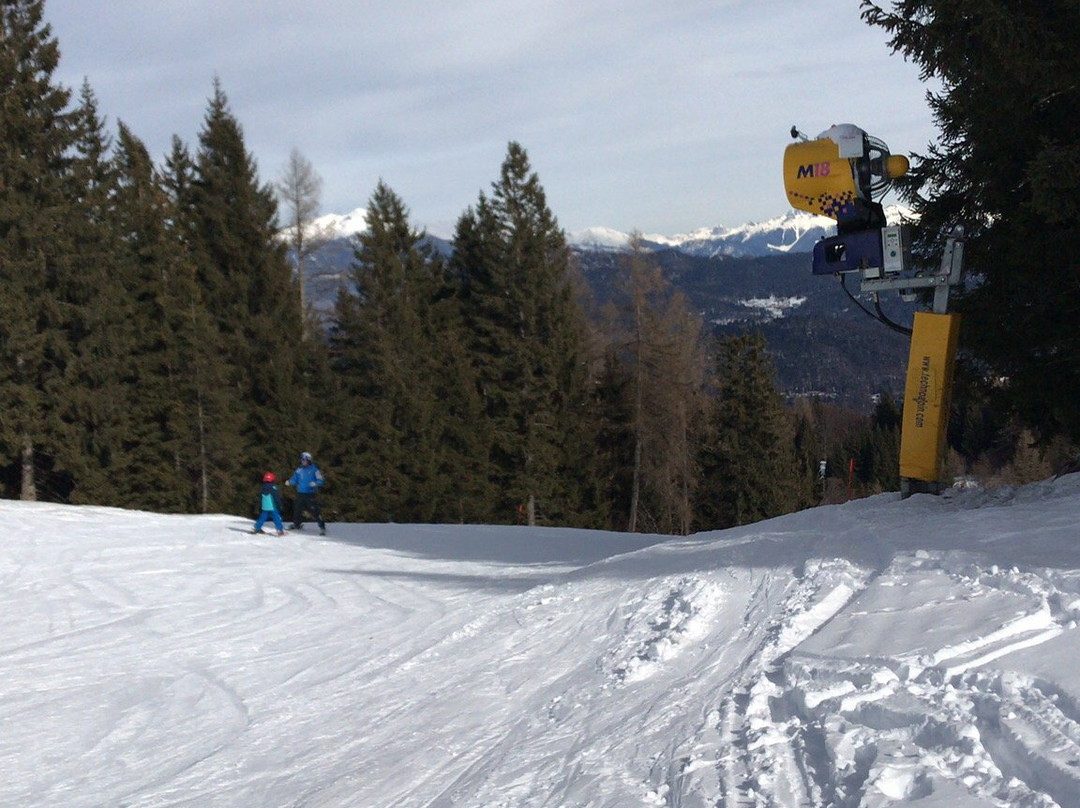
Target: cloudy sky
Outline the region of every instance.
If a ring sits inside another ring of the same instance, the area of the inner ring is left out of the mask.
[[[450,0],[261,0],[241,3],[216,0],[45,0],[45,14],[62,49],[58,80],[76,90],[87,79],[111,128],[123,120],[161,161],[175,134],[194,148],[216,77],[220,80],[265,182],[278,178],[292,148],[298,148],[324,179],[321,213],[347,213],[366,204],[379,178],[404,198],[415,224],[448,234],[456,220],[497,177],[509,140],[525,146],[561,225],[571,231],[595,225],[671,235],[706,227],[766,219],[787,211],[780,166],[792,123],[812,137],[834,123],[855,122],[899,152],[924,152],[935,134],[916,67],[888,50],[885,33],[860,21],[858,0]]]

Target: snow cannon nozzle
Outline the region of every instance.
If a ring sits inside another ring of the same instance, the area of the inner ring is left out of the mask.
[[[905,175],[908,171],[910,167],[909,159],[903,155],[889,155],[886,160],[885,167],[886,176],[890,179],[896,178]]]

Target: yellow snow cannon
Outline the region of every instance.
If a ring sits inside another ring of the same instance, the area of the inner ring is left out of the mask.
[[[788,199],[793,208],[836,220],[839,233],[882,227],[886,223],[880,204],[875,201],[883,195],[894,179],[906,173],[909,167],[909,160],[901,155],[891,155],[885,143],[852,124],[839,124],[831,127],[812,140],[806,139],[793,126],[792,135],[800,139],[786,148],[784,156],[784,182]]]

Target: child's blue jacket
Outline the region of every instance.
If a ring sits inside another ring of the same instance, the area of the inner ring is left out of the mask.
[[[276,485],[272,483],[263,483],[260,490],[260,511],[272,511],[276,510],[280,512],[282,508],[280,493]]]

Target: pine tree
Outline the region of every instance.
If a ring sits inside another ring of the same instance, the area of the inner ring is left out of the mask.
[[[117,182],[114,207],[117,231],[122,234],[114,267],[114,283],[122,285],[125,295],[122,380],[128,394],[124,400],[131,417],[127,419],[122,473],[116,474],[117,504],[159,511],[180,512],[196,510],[198,501],[189,473],[192,446],[196,444],[186,426],[190,409],[194,409],[196,398],[186,358],[192,338],[190,322],[191,275],[182,241],[172,229],[179,218],[164,175],[155,167],[144,144],[121,122],[114,159]]]
[[[583,316],[570,284],[570,258],[565,236],[547,205],[545,194],[522,146],[511,143],[490,199],[481,193],[477,206],[461,217],[455,237],[452,267],[457,282],[469,341],[468,351],[477,375],[489,438],[489,479],[498,492],[492,519],[503,522],[515,518],[520,506],[526,508],[528,520],[560,524],[582,523],[592,517],[582,495],[583,474],[593,479],[594,454],[582,455],[581,448],[592,443],[582,433],[589,428],[588,367]]]
[[[0,445],[18,479],[15,488],[23,499],[37,499],[42,475],[62,442],[54,405],[70,352],[64,326],[64,265],[73,252],[64,235],[70,208],[66,179],[68,155],[77,135],[68,108],[70,92],[52,81],[60,53],[50,27],[42,22],[42,0],[4,0],[0,5],[0,129],[0,286],[0,393],[6,410],[0,422]]]
[[[203,401],[210,439],[206,441],[209,508],[247,512],[251,506],[251,485],[262,469],[274,468],[296,453],[289,445],[290,426],[307,415],[310,399],[299,382],[298,347],[302,334],[297,285],[285,253],[287,246],[277,238],[276,200],[271,188],[259,181],[256,164],[245,148],[243,132],[217,82],[199,137],[190,210],[202,260],[198,260],[196,278],[215,333],[211,337],[220,351],[215,372],[224,372],[227,399],[209,390]]]
[[[721,528],[750,523],[789,512],[799,505],[799,473],[795,459],[792,424],[775,386],[773,369],[760,334],[726,338],[720,343],[716,364],[716,395],[701,453],[702,476],[698,501],[698,526],[702,529]]]
[[[613,343],[605,349],[593,388],[593,409],[598,423],[595,443],[599,508],[597,517],[607,529],[629,532],[631,515],[634,510],[636,440],[634,430],[634,399],[631,373],[620,355],[620,346]]]
[[[133,413],[129,367],[135,323],[125,276],[118,271],[121,236],[115,207],[118,190],[118,175],[111,155],[112,141],[98,112],[97,100],[88,83],[84,83],[74,117],[76,136],[67,175],[72,211],[65,230],[75,249],[65,264],[64,289],[66,330],[71,358],[64,372],[61,416],[65,437],[57,457],[72,476],[71,501],[84,503],[127,504],[118,492],[129,472],[127,450]]]
[[[339,295],[330,339],[343,400],[338,427],[350,438],[332,450],[339,466],[349,468],[348,479],[361,500],[357,516],[366,519],[429,522],[473,517],[469,484],[475,452],[469,453],[467,433],[479,414],[460,347],[458,322],[452,318],[443,262],[423,233],[412,228],[404,202],[381,181],[369,201],[366,230],[357,237],[351,289]]]
[[[350,438],[335,455],[340,465],[349,467],[368,506],[362,510],[363,518],[384,521],[408,521],[414,476],[410,467],[422,427],[415,408],[417,396],[411,385],[422,385],[428,380],[417,373],[421,324],[419,303],[432,297],[427,266],[432,257],[421,245],[421,235],[410,228],[403,202],[381,182],[372,196],[367,212],[367,230],[359,237],[352,274],[354,292],[343,291],[338,300],[332,343],[347,402],[340,427]]]
[[[873,488],[879,491],[898,491],[900,486],[899,471],[899,456],[902,415],[899,405],[890,392],[884,391],[877,398],[871,420],[872,433],[872,454],[870,460],[870,480]]]
[[[863,0],[863,17],[890,33],[892,47],[919,65],[923,77],[942,87],[929,96],[940,140],[918,159],[903,190],[920,218],[920,251],[934,261],[944,234],[956,223],[966,227],[966,268],[971,281],[953,301],[953,308],[964,315],[961,338],[963,376],[980,384],[1000,409],[1015,413],[1045,441],[1059,434],[1080,440],[1080,286],[1076,280],[1080,269],[1080,145],[1075,134],[1080,128],[1080,47],[1080,8],[1074,0],[904,0],[891,4],[891,9]]]
[[[182,482],[180,497],[184,511],[207,512],[211,509],[211,492],[218,483],[216,440],[221,417],[234,418],[229,365],[220,359],[224,352],[222,332],[205,300],[206,290],[202,283],[202,272],[211,269],[203,250],[196,207],[196,178],[194,162],[186,145],[175,136],[162,175],[162,187],[167,196],[172,215],[166,218],[166,238],[173,247],[171,258],[164,267],[165,294],[174,315],[166,361],[169,377],[173,382],[169,418],[176,472]],[[226,425],[236,428],[236,422],[230,420]]]

